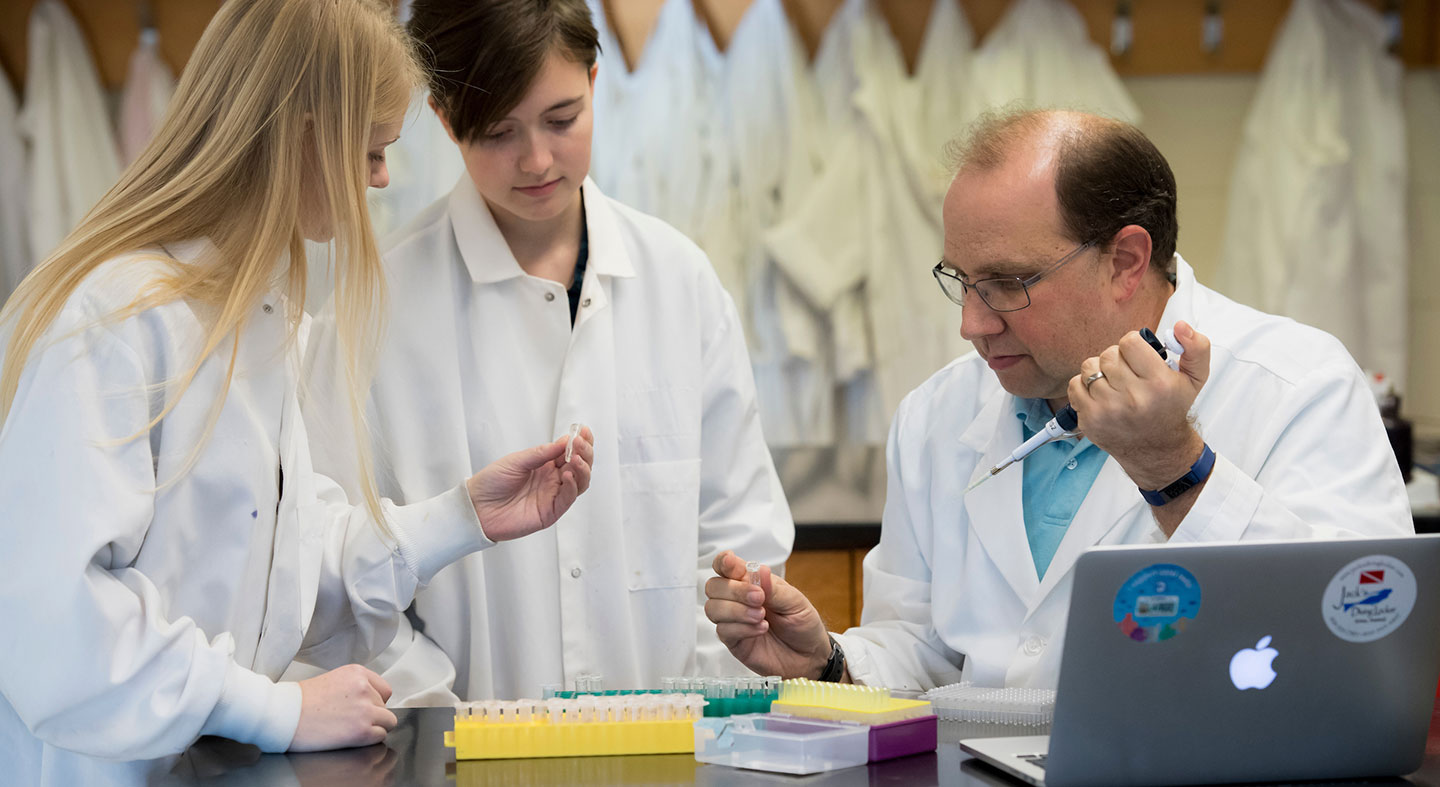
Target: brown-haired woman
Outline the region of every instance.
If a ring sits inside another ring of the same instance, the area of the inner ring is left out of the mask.
[[[468,558],[439,574],[414,605],[426,628],[411,649],[381,663],[401,698],[450,683],[463,698],[538,696],[542,686],[597,672],[609,687],[659,686],[662,676],[698,673],[746,674],[721,645],[703,613],[701,587],[714,555],[728,547],[777,566],[788,557],[794,527],[761,431],[750,364],[739,317],[702,251],[672,227],[609,199],[589,179],[596,35],[585,0],[416,0],[410,26],[431,74],[432,104],[462,152],[468,175],[386,244],[385,262],[392,294],[391,319],[371,393],[382,491],[401,500],[424,499],[456,468],[495,457],[578,420],[595,426],[598,458],[594,487],[555,528]],[[337,444],[319,450],[341,465],[351,449]],[[464,423],[463,435],[441,426]]]

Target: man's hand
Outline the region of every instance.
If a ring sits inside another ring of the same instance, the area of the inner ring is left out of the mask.
[[[829,658],[831,650],[829,636],[817,610],[803,594],[781,578],[773,576],[768,566],[759,568],[760,585],[747,582],[745,562],[728,550],[715,557],[713,567],[717,576],[707,580],[705,613],[715,623],[718,636],[736,658],[760,675],[778,675],[785,678],[818,678]]]
[[[379,675],[362,666],[351,664],[298,683],[302,692],[302,706],[300,720],[289,747],[290,751],[314,751],[370,745],[384,740],[387,731],[394,728],[397,722],[396,716],[383,706],[391,694],[391,689]]]
[[[1179,372],[1171,370],[1149,344],[1136,332],[1127,333],[1116,346],[1082,362],[1080,374],[1070,380],[1068,395],[1086,437],[1117,460],[1136,485],[1144,489],[1161,489],[1186,474],[1202,453],[1204,442],[1189,419],[1189,411],[1209,375],[1210,341],[1184,322],[1177,322],[1174,334],[1186,351],[1180,358]],[[1087,386],[1084,381],[1098,371],[1105,375]]]
[[[493,462],[467,480],[467,489],[485,535],[496,542],[519,538],[553,525],[588,487],[594,455],[592,433],[586,426],[574,440],[570,462],[565,461],[568,434],[549,444],[512,453]]]

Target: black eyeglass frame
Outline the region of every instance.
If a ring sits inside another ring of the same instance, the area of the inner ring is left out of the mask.
[[[997,276],[970,282],[965,281],[945,267],[944,261],[937,262],[931,272],[947,298],[955,304],[963,307],[965,294],[973,288],[992,311],[1004,313],[1022,310],[1031,305],[1029,288],[1053,273],[1088,249],[1096,246],[1098,241],[1086,241],[1066,254],[1046,269],[1027,278],[1015,276]],[[983,287],[989,282],[1003,282],[1018,283],[1025,298],[1024,304],[1010,308],[997,308],[986,295],[985,291],[994,287]],[[952,285],[947,284],[946,279],[958,284],[961,288],[958,295],[952,292]]]

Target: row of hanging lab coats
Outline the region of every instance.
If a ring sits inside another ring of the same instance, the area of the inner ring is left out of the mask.
[[[979,50],[957,0],[935,0],[914,74],[908,73],[898,44],[872,0],[846,0],[827,27],[812,64],[780,0],[753,0],[723,53],[690,0],[666,0],[634,71],[627,67],[600,0],[589,0],[600,40],[591,175],[614,199],[667,221],[702,246],[740,311],[750,348],[766,438],[772,446],[883,442],[889,418],[901,397],[936,369],[970,348],[959,336],[959,311],[936,290],[928,270],[941,251],[940,209],[948,180],[942,148],[984,109],[1014,102],[1083,108],[1135,122],[1139,114],[1103,55],[1090,41],[1081,16],[1064,0],[1019,0]],[[370,207],[377,234],[385,238],[450,189],[465,169],[457,150],[422,96],[411,108],[399,141],[387,153],[392,186],[370,192]],[[314,249],[308,304],[322,304],[330,289],[323,248]]]
[[[0,170],[12,181],[0,194],[0,299],[6,298],[29,270],[51,252],[118,179],[122,166],[137,157],[158,126],[174,88],[174,79],[158,54],[158,37],[147,29],[132,59],[121,99],[118,144],[102,85],[84,35],[69,9],[59,0],[40,0],[31,12],[27,33],[27,65],[23,107],[19,108],[6,80],[0,75]]]
[[[659,216],[690,235],[705,249],[741,311],[750,341],[767,440],[774,446],[883,441],[886,425],[901,397],[941,366],[970,348],[959,336],[959,311],[937,291],[928,271],[942,251],[941,205],[949,180],[942,149],[983,110],[1013,102],[1082,108],[1134,121],[1139,114],[1075,10],[1063,0],[1019,0],[982,48],[973,54],[973,36],[957,0],[934,0],[914,73],[909,73],[889,26],[872,0],[847,0],[830,20],[811,66],[779,0],[754,0],[722,54],[690,0],[666,0],[635,71],[626,70],[598,0],[591,3],[603,46],[597,83],[593,178],[620,201]]]
[[[1292,6],[1269,55],[1245,129],[1232,179],[1218,287],[1241,302],[1319,327],[1341,339],[1363,368],[1382,372],[1402,389],[1408,364],[1408,236],[1406,222],[1406,152],[1401,63],[1386,51],[1386,26],[1376,10],[1354,0],[1298,0]]]

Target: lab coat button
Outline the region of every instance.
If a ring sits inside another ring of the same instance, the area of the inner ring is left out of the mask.
[[[273,307],[268,303],[263,305],[263,311],[268,314],[273,313]]]
[[[1066,467],[1069,470],[1075,470],[1078,464],[1075,459],[1072,459],[1067,462]]]
[[[582,569],[578,567],[572,569],[571,574],[572,578],[578,578],[583,574]]]
[[[1033,657],[1039,655],[1044,648],[1044,641],[1038,637],[1032,636],[1025,641],[1022,649],[1025,655]]]
[[[545,292],[544,297],[547,302],[554,301],[556,296],[553,292]]]
[[[591,298],[585,298],[581,304],[584,307],[588,307],[591,303]]]

